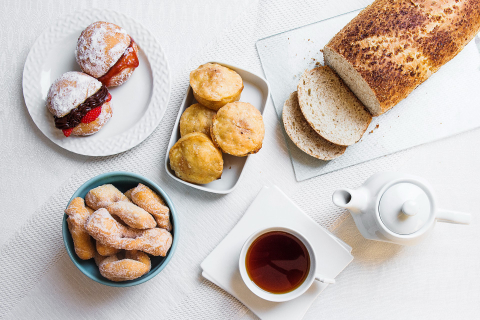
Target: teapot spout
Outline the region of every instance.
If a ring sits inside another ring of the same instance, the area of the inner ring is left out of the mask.
[[[333,203],[339,207],[347,209],[352,213],[356,214],[360,214],[364,210],[367,208],[370,196],[366,189],[362,188],[355,190],[345,188],[343,189],[339,189],[334,192],[332,197]]]

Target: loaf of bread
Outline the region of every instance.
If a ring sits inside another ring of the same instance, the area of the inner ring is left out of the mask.
[[[333,68],[368,109],[373,116],[377,116],[389,110],[412,92],[415,88],[426,80],[442,66],[458,54],[464,47],[480,31],[480,0],[376,0],[361,12],[335,36],[324,48],[324,58],[327,65]]]

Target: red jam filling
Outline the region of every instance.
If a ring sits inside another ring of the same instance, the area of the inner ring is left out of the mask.
[[[127,48],[119,60],[110,69],[107,73],[98,79],[101,82],[107,87],[111,86],[111,80],[114,76],[118,75],[121,71],[127,68],[135,68],[139,66],[139,61],[138,59],[136,47],[134,47],[134,42],[132,38],[130,44]]]

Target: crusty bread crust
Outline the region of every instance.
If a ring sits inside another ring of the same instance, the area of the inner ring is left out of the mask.
[[[460,52],[464,47],[480,31],[480,0],[377,0],[363,10],[333,38],[326,47],[325,63],[333,68],[367,107],[374,116],[384,113],[410,94],[414,89]],[[350,71],[342,70],[330,52],[334,52],[348,61],[372,90],[374,94],[359,94],[358,83],[348,80],[355,78],[349,75]],[[377,108],[367,101],[376,100]]]

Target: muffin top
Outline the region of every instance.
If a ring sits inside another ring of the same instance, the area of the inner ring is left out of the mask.
[[[197,103],[192,105],[185,110],[182,115],[180,119],[180,133],[182,137],[189,133],[196,132],[200,132],[210,136],[210,127],[212,124],[213,117],[216,113],[216,112]]]
[[[179,178],[185,181],[201,184],[205,184],[220,178],[223,171],[223,160],[221,151],[216,147],[208,136],[202,133],[194,132],[186,135],[176,142],[169,152],[170,165],[172,169]]]
[[[236,156],[245,156],[249,154],[258,152],[261,149],[265,132],[263,118],[259,110],[249,103],[241,102],[233,102],[227,104],[219,110],[213,120],[211,131],[211,135],[214,142],[226,153]]]
[[[213,63],[208,63],[203,65],[202,65],[190,73],[190,84],[195,93],[206,100],[213,101],[221,101],[221,100],[235,95],[243,89],[243,82],[239,74],[229,68]]]

